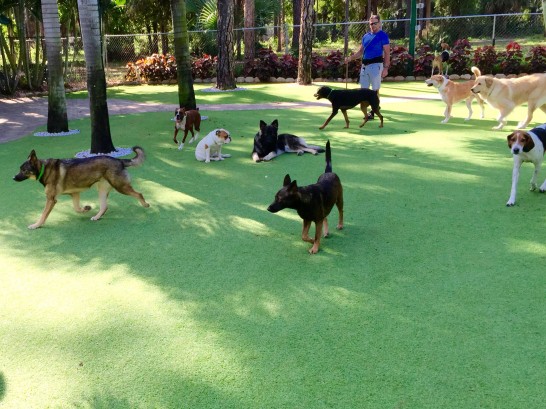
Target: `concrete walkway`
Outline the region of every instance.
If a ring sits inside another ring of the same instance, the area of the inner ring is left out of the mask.
[[[10,99],[0,99],[0,143],[12,141],[33,133],[38,127],[47,125],[48,97],[25,97]],[[262,104],[199,104],[200,111],[237,110],[283,109],[292,108],[317,107],[328,109],[330,105],[328,100],[306,102],[285,102]],[[116,99],[108,99],[108,109],[110,115],[129,114],[148,112],[160,112],[173,113],[177,106],[176,104],[168,105],[156,103],[142,103],[128,100]],[[89,116],[89,99],[67,99],[67,111],[69,121]],[[390,98],[386,97],[381,99],[381,104],[388,104],[398,102],[407,102],[417,99],[438,99],[437,95],[428,95],[420,97],[396,98]]]

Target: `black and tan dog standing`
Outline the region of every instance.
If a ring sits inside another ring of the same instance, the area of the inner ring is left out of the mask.
[[[137,155],[131,159],[119,159],[108,156],[98,156],[87,158],[59,159],[38,159],[35,150],[32,150],[28,158],[20,167],[20,172],[12,178],[18,182],[28,179],[35,179],[45,187],[46,204],[40,219],[35,223],[27,227],[33,230],[42,226],[57,202],[57,197],[62,194],[71,195],[75,211],[81,213],[89,211],[92,207],[88,206],[80,207],[80,192],[84,191],[96,184],[98,188],[100,207],[99,211],[91,220],[99,220],[107,210],[107,200],[109,193],[112,188],[123,194],[135,197],[145,207],[149,207],[142,194],[134,190],[130,182],[130,176],[127,171],[127,167],[141,165],[146,157],[141,147],[135,146],[133,150]]]
[[[368,122],[367,109],[370,105],[373,113],[377,115],[380,119],[380,123],[379,127],[383,128],[383,117],[380,111],[378,91],[366,89],[335,90],[326,86],[321,86],[314,96],[319,100],[324,98],[329,100],[332,105],[332,112],[325,122],[319,129],[324,129],[332,119],[341,110],[345,120],[345,128],[349,128],[349,119],[346,111],[353,108],[359,104],[364,117],[363,121],[360,125],[361,128]]]
[[[270,204],[267,210],[274,213],[286,208],[295,209],[303,221],[302,240],[314,244],[309,250],[310,255],[318,252],[322,235],[326,238],[329,234],[327,218],[331,211],[334,205],[336,205],[339,213],[339,220],[337,226],[339,230],[343,228],[343,189],[340,179],[332,170],[330,142],[328,141],[326,145],[326,165],[325,172],[319,178],[317,183],[306,186],[298,187],[295,179],[293,182],[288,174],[285,176],[283,186],[276,194],[274,202]],[[313,240],[309,236],[309,232],[312,221],[315,223],[315,236]]]

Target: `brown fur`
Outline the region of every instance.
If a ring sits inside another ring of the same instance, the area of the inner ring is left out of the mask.
[[[332,172],[331,159],[330,142],[328,141],[326,145],[326,167],[325,171],[318,179],[317,183],[302,187],[298,187],[296,180],[292,181],[288,174],[284,177],[283,187],[276,193],[274,202],[269,205],[268,211],[275,213],[283,209],[288,208],[295,209],[303,221],[302,240],[314,244],[309,251],[310,255],[317,253],[319,249],[321,237],[327,237],[329,233],[327,218],[335,204],[338,208],[339,218],[337,229],[343,229],[343,190],[341,182],[338,176]],[[313,221],[315,224],[315,236],[313,240],[309,236],[309,230]]]
[[[484,118],[484,103],[480,96],[470,92],[474,84],[474,81],[460,82],[455,82],[448,79],[441,75],[434,75],[425,81],[428,86],[432,86],[436,88],[446,106],[443,123],[447,123],[451,117],[451,112],[453,104],[465,100],[469,114],[465,120],[470,120],[473,112],[471,106],[472,101],[475,97],[481,109],[481,118]],[[480,74],[478,68],[475,73],[478,77]]]
[[[33,149],[28,158],[20,167],[20,172],[12,178],[18,182],[28,179],[38,180],[45,187],[46,204],[40,219],[35,223],[27,227],[33,230],[42,226],[57,202],[57,197],[62,194],[71,195],[74,209],[79,213],[87,212],[92,208],[88,206],[80,207],[80,193],[96,184],[98,188],[100,203],[100,211],[90,220],[99,220],[107,209],[107,197],[112,188],[123,194],[132,196],[138,199],[142,206],[149,207],[142,194],[134,190],[130,183],[130,176],[125,168],[131,166],[138,166],[143,163],[145,156],[142,148],[136,146],[132,148],[136,155],[133,159],[119,159],[108,156],[98,156],[80,159],[39,159]]]
[[[188,132],[190,132],[192,136],[190,143],[195,139],[194,131],[194,127],[197,132],[200,132],[201,115],[198,109],[192,110],[187,110],[184,108],[179,108],[175,110],[175,128],[173,140],[178,145],[177,135],[179,130],[181,129],[185,132],[182,140],[182,144],[185,143]]]

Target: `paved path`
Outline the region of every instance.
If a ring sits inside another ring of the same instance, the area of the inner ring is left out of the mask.
[[[24,97],[26,98],[0,99],[0,144],[21,138],[34,132],[37,127],[47,124],[47,97]],[[278,109],[312,107],[330,107],[329,101],[313,101],[311,102],[285,102],[262,104],[200,104],[199,108],[203,111],[236,110]],[[108,109],[110,115],[142,113],[143,112],[174,112],[177,105],[168,105],[156,103],[143,103],[120,99],[108,99]],[[67,99],[67,111],[69,121],[75,119],[89,116],[89,99]],[[395,102],[406,102],[417,99],[437,99],[437,95],[423,95],[423,96],[404,98],[382,98],[382,104],[387,104]]]

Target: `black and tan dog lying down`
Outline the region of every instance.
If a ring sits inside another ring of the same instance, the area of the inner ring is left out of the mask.
[[[300,156],[307,152],[316,155],[325,151],[323,148],[313,145],[308,145],[304,139],[295,135],[289,134],[278,134],[278,120],[275,119],[272,123],[268,125],[262,119],[260,122],[260,130],[255,134],[252,154],[252,158],[255,162],[268,161],[284,153],[296,153]]]
[[[319,129],[324,129],[335,115],[341,110],[346,122],[345,128],[349,128],[349,119],[346,111],[353,108],[359,104],[364,117],[360,127],[364,126],[368,120],[367,113],[368,106],[370,106],[373,113],[379,117],[380,121],[379,127],[383,128],[383,117],[380,111],[378,92],[368,89],[364,89],[336,90],[326,86],[321,86],[314,95],[318,100],[323,99],[328,99],[332,105],[332,112],[323,125]]]
[[[79,213],[87,212],[92,208],[87,205],[81,208],[80,201],[80,192],[84,191],[96,184],[98,188],[100,207],[98,213],[90,220],[99,220],[107,210],[107,198],[112,188],[123,194],[135,197],[145,207],[149,207],[142,194],[134,190],[130,182],[130,176],[126,169],[128,167],[141,165],[146,157],[141,147],[136,146],[132,148],[136,155],[133,159],[119,159],[108,156],[98,156],[87,158],[55,159],[39,159],[33,149],[28,158],[20,167],[20,172],[12,178],[18,182],[29,179],[33,179],[41,183],[45,188],[46,204],[40,219],[35,223],[27,227],[33,230],[42,226],[57,202],[57,197],[62,194],[71,195],[75,211]]]

